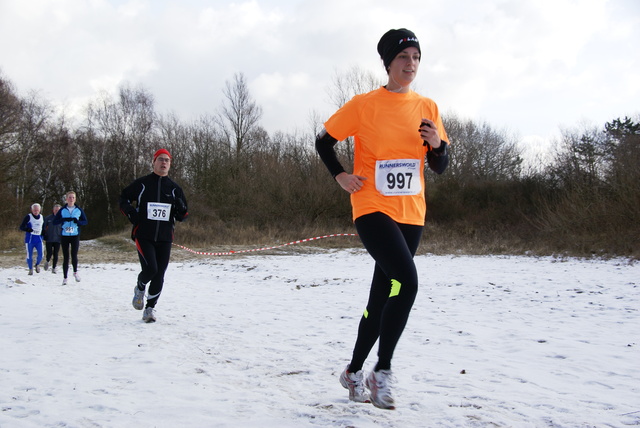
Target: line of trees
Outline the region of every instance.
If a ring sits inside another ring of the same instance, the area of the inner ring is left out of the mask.
[[[324,118],[312,112],[305,131],[268,133],[261,125],[262,110],[250,94],[245,76],[240,72],[223,85],[219,110],[190,121],[156,111],[152,94],[142,86],[121,85],[116,96],[101,92],[87,105],[82,120],[73,123],[36,94],[18,96],[11,82],[0,74],[0,212],[5,230],[14,230],[33,202],[41,203],[46,214],[67,190],[75,190],[91,222],[82,232],[85,239],[120,232],[128,226],[117,210],[117,199],[122,188],[137,177],[150,171],[151,154],[161,146],[170,150],[174,158],[170,175],[183,186],[189,199],[191,220],[180,228],[180,241],[194,245],[231,244],[244,232],[259,236],[299,237],[307,231],[334,232],[351,228],[349,198],[335,185],[314,150],[314,140]],[[484,123],[449,114],[443,117],[452,144],[450,168],[441,177],[426,173],[429,211],[427,237],[449,252],[467,245],[488,252],[599,253],[638,256],[640,240],[640,123],[637,118],[615,118],[601,127],[585,126],[563,132],[548,159],[525,162],[518,136]],[[357,93],[371,90],[382,83],[371,74],[357,68],[336,74],[328,95],[337,108]],[[350,143],[337,146],[347,166],[353,155]]]

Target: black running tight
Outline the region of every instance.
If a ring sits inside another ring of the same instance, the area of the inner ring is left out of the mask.
[[[155,307],[163,288],[164,276],[170,260],[172,242],[158,242],[142,239],[136,239],[136,244],[142,269],[138,276],[138,282],[145,285],[150,282],[146,307]]]
[[[403,224],[397,223],[385,214],[377,212],[356,218],[355,224],[358,234],[366,249],[376,262],[368,301],[365,312],[359,324],[358,335],[349,367],[349,371],[356,372],[360,370],[375,343],[379,339],[378,360],[375,370],[390,369],[394,350],[405,327],[417,293],[418,285],[417,271],[413,259],[421,238],[423,226]]]
[[[63,254],[63,275],[65,279],[67,278],[69,266],[69,257],[71,254],[71,261],[74,274],[77,270],[78,264],[78,253],[80,240],[78,235],[73,236],[61,236],[61,246]]]
[[[58,255],[60,247],[60,242],[54,242],[46,241],[46,261],[49,262],[52,258],[53,260],[52,268],[56,268],[58,261]]]

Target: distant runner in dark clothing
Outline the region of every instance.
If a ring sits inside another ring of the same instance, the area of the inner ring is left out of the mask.
[[[46,247],[46,259],[44,267],[44,271],[48,271],[49,263],[52,259],[52,273],[56,274],[56,269],[58,260],[58,256],[61,243],[61,225],[54,225],[53,222],[57,213],[61,207],[60,203],[53,206],[53,213],[44,218],[44,226],[43,237],[46,242],[45,249]]]

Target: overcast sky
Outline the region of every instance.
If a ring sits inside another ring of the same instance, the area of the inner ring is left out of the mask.
[[[308,131],[310,112],[315,111],[325,120],[335,109],[327,97],[333,76],[357,66],[385,77],[376,48],[380,36],[390,28],[408,27],[418,35],[423,54],[415,90],[435,100],[442,111],[489,123],[494,127],[511,131],[532,143],[587,122],[599,126],[619,116],[640,114],[640,0],[405,0],[400,2],[371,0],[267,0],[263,1],[149,0],[0,0],[0,71],[23,96],[32,91],[73,114],[104,90],[113,91],[124,83],[143,86],[154,96],[158,113],[174,112],[186,121],[219,110],[224,86],[239,71],[247,77],[251,94],[263,110],[262,126],[269,131]]]

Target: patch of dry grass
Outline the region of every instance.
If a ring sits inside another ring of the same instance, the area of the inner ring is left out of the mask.
[[[322,251],[327,248],[360,248],[361,244],[357,237],[348,236],[329,238],[290,245],[284,245],[297,240],[322,236],[328,234],[309,231],[298,234],[283,234],[273,230],[267,231],[254,229],[241,230],[236,233],[229,232],[229,242],[223,242],[216,236],[204,236],[208,241],[194,242],[188,245],[177,235],[174,244],[182,245],[193,251],[203,253],[223,253],[236,252],[232,255],[222,255],[218,256],[203,254],[195,254],[176,245],[172,249],[171,262],[182,261],[200,260],[217,257],[229,257],[246,256],[252,254],[271,255],[301,254]],[[81,242],[78,257],[80,265],[87,264],[114,263],[138,263],[138,257],[134,242],[130,238],[130,230],[119,233]],[[4,268],[16,266],[26,266],[24,248],[21,242],[16,246],[15,239],[10,241],[0,255],[0,268]],[[24,239],[24,233],[16,233],[20,241]],[[61,251],[59,257],[59,264],[63,263]],[[267,250],[261,250],[268,247],[277,247]],[[248,251],[257,249],[262,251]]]
[[[292,245],[283,245],[294,241],[334,234],[346,234],[355,233],[355,227],[337,226],[333,227],[309,226],[298,229],[288,229],[245,227],[227,227],[223,229],[211,228],[208,234],[203,234],[202,229],[186,223],[178,225],[171,258],[172,262],[179,261],[201,260],[209,258],[260,255],[280,255],[312,253],[329,249],[363,248],[358,236],[341,236],[309,241]],[[542,256],[546,255],[582,257],[615,257],[616,255],[596,251],[597,246],[590,245],[580,248],[575,245],[577,238],[567,241],[567,246],[560,242],[533,237],[528,238],[513,231],[497,230],[490,231],[477,229],[464,224],[443,226],[431,222],[426,225],[418,254],[455,255],[523,255]],[[138,263],[137,252],[128,228],[122,232],[87,241],[80,241],[79,264],[120,263]],[[26,266],[22,232],[10,231],[0,239],[0,268],[12,266]],[[224,255],[195,254],[178,246],[182,245],[193,251],[203,253],[224,253]],[[624,256],[636,261],[639,257],[633,252]],[[268,250],[261,250],[268,247],[276,247]],[[235,251],[234,255],[226,254]]]

